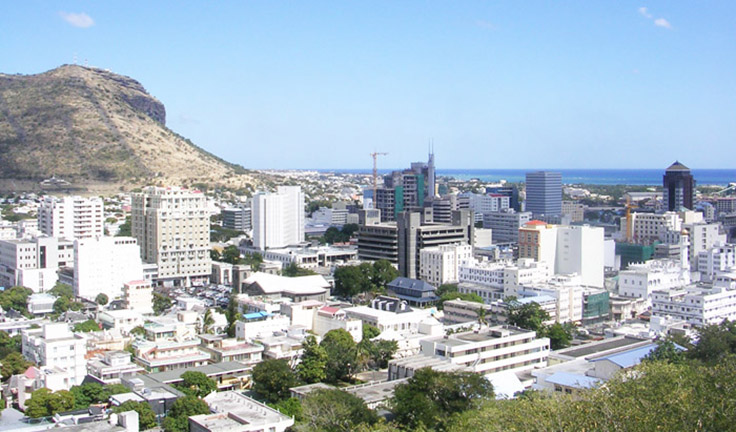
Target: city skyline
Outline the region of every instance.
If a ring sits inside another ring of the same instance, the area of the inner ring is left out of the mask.
[[[75,61],[131,76],[167,106],[168,127],[226,160],[254,169],[325,169],[370,167],[370,151],[389,151],[378,164],[382,167],[400,167],[424,154],[431,140],[440,159],[438,166],[456,168],[660,168],[679,158],[693,168],[725,168],[722,161],[736,137],[733,100],[736,78],[729,74],[736,64],[732,23],[736,5],[726,2],[704,5],[660,2],[525,4],[523,8],[514,3],[447,5],[433,2],[422,4],[356,4],[312,3],[301,5],[223,3],[209,7],[162,2],[130,8],[122,3],[69,2],[62,4],[28,2],[8,8],[0,19],[6,35],[0,50],[3,73],[40,73]]]

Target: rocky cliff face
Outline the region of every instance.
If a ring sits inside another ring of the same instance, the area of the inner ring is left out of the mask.
[[[228,163],[198,148],[166,127],[166,111],[164,105],[148,93],[140,83],[131,78],[98,69],[67,65],[38,75],[0,75],[0,179],[41,180],[54,175],[73,182],[97,181],[134,186],[148,184],[185,184],[203,183],[252,188],[254,180],[243,168]]]

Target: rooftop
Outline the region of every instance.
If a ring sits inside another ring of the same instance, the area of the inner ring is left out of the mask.
[[[386,285],[390,288],[404,288],[417,291],[424,292],[432,292],[436,291],[436,287],[433,286],[425,281],[403,277],[398,277]]]
[[[288,277],[269,274],[268,273],[256,272],[243,282],[247,286],[257,284],[265,294],[275,294],[285,292],[299,295],[318,294],[325,292],[331,287],[322,275],[314,275],[295,277]]]

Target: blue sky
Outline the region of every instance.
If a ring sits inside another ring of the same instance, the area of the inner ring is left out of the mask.
[[[736,145],[736,2],[519,1],[253,2],[26,1],[5,3],[0,14],[0,73],[40,73],[74,60],[131,76],[166,105],[168,126],[211,152],[249,168],[370,168],[372,150],[390,152],[380,163],[383,167],[401,167],[426,157],[428,140],[434,140],[437,163],[441,168],[666,168],[675,158],[694,168],[732,168]]]

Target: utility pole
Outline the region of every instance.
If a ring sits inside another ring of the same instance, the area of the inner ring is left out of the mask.
[[[388,155],[388,153],[382,152],[374,152],[370,154],[372,156],[373,160],[373,207],[375,210],[376,206],[377,183],[377,156],[382,155]]]

